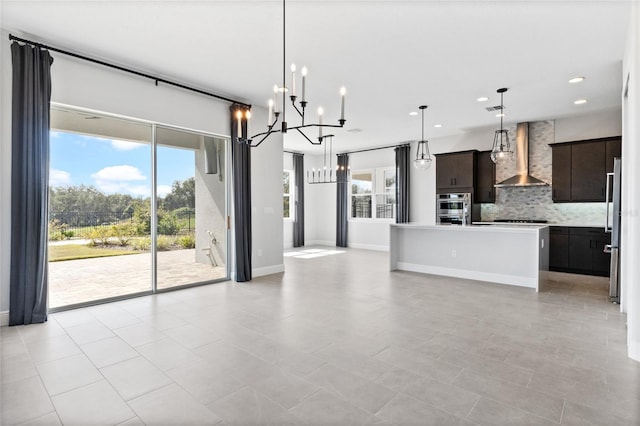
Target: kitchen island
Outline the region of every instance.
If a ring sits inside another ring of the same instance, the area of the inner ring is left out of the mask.
[[[548,244],[549,238],[549,227],[545,225],[490,225],[468,226],[444,225],[394,224],[390,225],[390,270],[402,270],[469,279],[533,288],[538,291],[542,280],[547,277],[549,254]]]

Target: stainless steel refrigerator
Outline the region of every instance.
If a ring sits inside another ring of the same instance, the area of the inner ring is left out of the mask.
[[[605,252],[611,252],[610,285],[610,300],[614,303],[620,303],[620,279],[619,275],[620,263],[620,242],[621,210],[621,158],[614,158],[614,173],[607,173],[607,181],[606,202],[607,206],[605,231],[611,233],[611,244],[605,247]]]

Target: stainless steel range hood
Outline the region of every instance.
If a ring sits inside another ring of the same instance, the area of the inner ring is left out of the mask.
[[[517,124],[516,139],[516,175],[501,182],[493,186],[496,187],[509,187],[532,186],[547,186],[549,184],[534,177],[529,174],[528,163],[529,139],[528,141],[529,131],[529,123],[527,122]]]

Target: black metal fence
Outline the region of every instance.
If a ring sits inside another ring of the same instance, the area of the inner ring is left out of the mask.
[[[70,212],[49,212],[49,239],[59,239],[86,236],[93,229],[109,227],[116,225],[135,224],[133,213],[127,212],[118,213],[110,212],[100,212],[92,211],[88,212],[80,211],[74,211]],[[191,211],[181,211],[176,215],[180,225],[179,232],[186,232],[191,233],[195,226],[195,214]]]

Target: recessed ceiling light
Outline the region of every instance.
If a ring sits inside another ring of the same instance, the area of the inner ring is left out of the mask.
[[[488,97],[480,97],[476,99],[478,100],[476,101],[480,102],[484,102],[488,100]]]
[[[567,82],[574,84],[572,83],[577,83],[581,82],[585,80],[585,77],[579,76],[577,77],[572,78]]]
[[[575,101],[574,100],[574,104],[578,105],[585,104],[589,101],[586,99],[580,99]]]
[[[437,128],[441,128],[442,126],[442,124],[435,124],[434,127]]]
[[[410,116],[414,116],[418,115],[418,112],[414,111],[413,111],[409,113]]]
[[[499,117],[503,117],[506,115],[503,113],[498,113],[500,114],[496,114],[496,117],[501,118]]]

